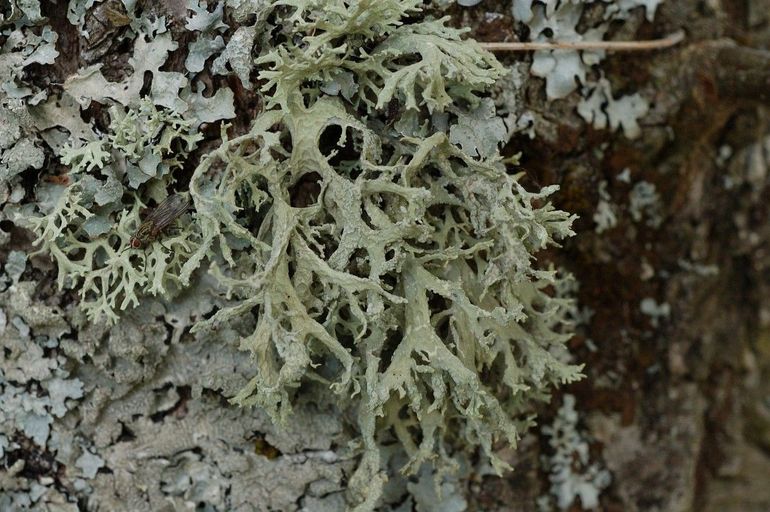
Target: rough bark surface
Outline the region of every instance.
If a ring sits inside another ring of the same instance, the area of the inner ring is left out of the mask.
[[[542,117],[534,126],[541,127],[534,141],[522,136],[512,141],[506,150],[523,154],[522,166],[535,182],[561,184],[561,208],[580,214],[577,237],[568,243],[564,263],[581,282],[580,303],[595,311],[583,337],[573,341],[578,360],[587,362],[587,378],[566,391],[576,396],[597,454],[612,472],[612,483],[601,498],[602,510],[647,511],[725,510],[760,511],[770,508],[767,476],[770,472],[769,438],[768,277],[768,92],[770,88],[770,1],[741,2],[667,2],[660,6],[654,25],[642,22],[629,33],[639,39],[660,37],[682,27],[687,33],[686,42],[668,51],[610,55],[603,66],[616,90],[654,90],[654,105],[643,123],[642,136],[634,142],[586,127],[569,101],[546,102],[539,79],[531,79],[524,102]],[[535,510],[531,497],[544,487],[543,475],[537,471],[539,457],[549,449],[542,443],[529,443],[513,456],[518,471],[509,479],[485,479],[474,499],[477,510]],[[657,229],[638,224],[627,213],[630,186],[642,180],[653,183],[661,194],[663,221]],[[597,234],[592,218],[599,200],[599,183],[606,180],[611,201],[623,209],[614,228]],[[476,12],[462,12],[479,40],[516,40],[503,23],[484,22],[485,7]],[[670,305],[670,316],[654,322],[639,309],[645,297]],[[718,273],[704,272],[702,265],[718,266]],[[616,179],[629,168],[630,182]]]

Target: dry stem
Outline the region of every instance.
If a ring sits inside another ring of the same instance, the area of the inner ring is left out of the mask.
[[[682,30],[661,39],[633,41],[586,41],[564,42],[480,42],[482,47],[490,51],[527,51],[568,49],[573,50],[595,50],[618,51],[637,51],[661,49],[670,47],[682,41],[685,35]]]

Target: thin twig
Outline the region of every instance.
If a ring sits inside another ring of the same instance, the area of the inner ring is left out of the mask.
[[[481,47],[490,51],[528,51],[568,49],[573,50],[595,50],[618,51],[637,51],[661,49],[670,47],[679,43],[684,39],[684,31],[679,31],[661,39],[633,41],[587,41],[565,42],[480,42]]]

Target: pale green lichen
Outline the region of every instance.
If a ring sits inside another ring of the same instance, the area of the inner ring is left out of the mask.
[[[143,205],[161,201],[171,188],[183,189],[173,173],[196,147],[203,113],[207,122],[229,117],[233,96],[216,87],[209,99],[192,93],[183,74],[157,70],[177,44],[168,32],[136,40],[132,75],[119,82],[107,82],[98,67],[87,68],[65,82],[64,89],[79,103],[112,103],[108,135],[62,149],[62,162],[69,167],[69,186],[39,187],[41,215],[28,221],[58,266],[60,286],[76,286],[88,318],[118,320],[118,312],[140,302],[142,294],[165,294],[194,283],[201,268],[210,269],[227,305],[192,328],[198,335],[235,321],[257,319],[240,345],[254,354],[255,376],[233,399],[236,404],[262,406],[278,424],[289,420],[302,385],[335,398],[340,410],[352,416],[362,441],[350,449],[363,457],[349,480],[349,500],[360,510],[372,510],[382,495],[387,466],[380,447],[396,443],[405,454],[403,473],[416,474],[428,463],[439,481],[456,463],[453,446],[478,447],[498,472],[508,467],[493,450],[496,439],[513,445],[532,422],[532,401],[547,399],[551,387],[580,378],[580,366],[569,364],[565,347],[575,312],[572,301],[558,294],[565,284],[555,271],[538,269],[534,255],[570,235],[573,217],[547,202],[555,187],[529,192],[507,168],[496,147],[508,134],[484,95],[503,71],[494,57],[441,20],[425,19],[418,0],[288,0],[272,4],[273,19],[260,15],[253,26],[238,26],[213,64],[215,73],[225,72],[225,61],[248,88],[255,66],[266,108],[237,136],[222,126],[222,143],[202,154],[188,186],[195,212],[182,231],[143,251],[125,250]],[[188,27],[202,33],[220,31],[221,10],[210,12],[192,1],[199,22]],[[251,55],[259,31],[270,23],[275,37],[255,59]],[[149,97],[140,100],[144,72],[152,74]],[[138,55],[141,48],[150,50],[143,62]]]
[[[138,305],[141,294],[166,295],[175,289],[179,281],[177,276],[185,259],[195,246],[191,232],[187,230],[175,236],[166,236],[162,245],[155,244],[144,251],[130,250],[129,240],[141,221],[140,211],[150,199],[160,202],[165,196],[167,187],[173,180],[171,171],[179,166],[202,137],[190,130],[191,122],[174,113],[159,109],[147,101],[142,101],[136,110],[112,107],[110,131],[104,140],[95,140],[78,147],[65,147],[62,151],[62,162],[70,167],[67,185],[39,187],[39,194],[49,194],[48,207],[41,203],[42,215],[28,217],[21,220],[37,234],[36,245],[51,255],[58,268],[57,282],[60,287],[77,287],[81,300],[81,305],[90,320],[106,319],[111,322],[119,320],[118,311]],[[141,186],[139,193],[128,191]]]
[[[459,38],[463,31],[445,26],[447,18],[403,25],[404,17],[419,10],[420,1],[384,2],[369,0],[348,3],[340,0],[330,2],[291,0],[282,2],[296,8],[285,24],[291,34],[304,36],[302,45],[291,44],[281,45],[255,61],[270,67],[259,75],[267,81],[261,90],[269,91],[268,108],[280,104],[284,109],[295,91],[314,81],[328,82],[344,71],[352,72],[359,87],[354,106],[381,110],[395,97],[409,109],[416,109],[424,105],[431,112],[435,110],[443,111],[446,107],[461,100],[475,101],[477,92],[485,90],[499,77],[502,68],[492,55],[484,51],[473,41],[463,41]],[[381,41],[370,51],[366,51],[366,43]]]
[[[532,401],[546,398],[551,385],[578,380],[580,368],[562,361],[569,301],[546,291],[559,282],[554,272],[535,269],[532,255],[571,233],[572,217],[546,202],[554,187],[531,193],[524,189],[496,155],[476,159],[490,150],[453,145],[448,132],[428,129],[431,118],[444,112],[449,127],[500,73],[494,58],[437,20],[400,25],[415,4],[382,0],[374,2],[292,2],[281,23],[288,28],[287,42],[256,61],[271,66],[261,73],[270,109],[255,119],[248,134],[229,140],[203,158],[189,185],[203,240],[182,271],[183,282],[206,258],[214,256],[212,271],[234,303],[194,327],[196,331],[224,324],[248,312],[256,312],[256,327],[240,344],[255,355],[257,374],[233,400],[241,405],[260,405],[278,422],[286,421],[302,382],[321,382],[357,411],[364,458],[350,481],[350,497],[363,511],[374,508],[385,480],[379,446],[390,438],[398,440],[409,457],[402,471],[415,474],[426,461],[447,469],[453,465],[449,447],[455,439],[481,448],[498,472],[508,466],[494,454],[493,442],[500,437],[513,445],[533,420],[528,414]],[[407,138],[377,120],[378,111],[394,99],[406,108],[414,122]],[[349,100],[321,95],[311,84],[330,83],[344,71],[354,83]],[[361,50],[375,42],[371,53]]]

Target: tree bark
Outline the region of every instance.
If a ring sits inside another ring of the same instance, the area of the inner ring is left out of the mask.
[[[606,76],[615,91],[643,94],[651,102],[638,139],[630,140],[620,133],[592,128],[577,113],[579,94],[549,102],[541,79],[527,75],[519,94],[519,110],[534,113],[534,138],[519,132],[503,149],[504,157],[519,154],[526,187],[561,186],[555,201],[559,208],[579,215],[575,237],[543,257],[572,272],[580,284],[578,298],[584,321],[570,344],[575,362],[584,363],[586,379],[559,390],[538,412],[538,425],[553,426],[569,397],[574,397],[579,419],[574,426],[589,445],[589,459],[612,476],[599,495],[600,511],[770,511],[770,507],[770,240],[770,0],[723,1],[666,0],[652,24],[640,13],[626,22],[617,39],[655,39],[683,28],[687,39],[673,48],[610,55],[594,72]],[[304,403],[302,413],[285,428],[276,428],[260,411],[230,408],[224,399],[243,387],[252,368],[249,357],[238,351],[237,324],[213,335],[216,343],[189,333],[189,319],[181,321],[149,298],[124,329],[91,324],[61,342],[61,353],[80,362],[67,368],[86,382],[88,395],[74,415],[57,422],[52,436],[67,446],[99,448],[104,464],[89,479],[91,500],[80,499],[85,510],[168,506],[159,492],[144,501],[146,488],[177,491],[174,507],[192,503],[192,491],[217,494],[208,485],[227,479],[227,493],[244,497],[237,510],[268,508],[275,510],[334,510],[330,502],[345,510],[341,491],[352,463],[339,455],[350,437],[341,419],[330,412],[335,404]],[[550,493],[547,460],[555,454],[542,427],[527,433],[516,450],[499,447],[515,471],[502,477],[470,473],[459,482],[469,511],[537,511],[536,499]],[[67,493],[82,483],[67,472],[90,463],[65,450],[69,466],[20,434],[0,471],[0,491],[12,494],[44,478],[62,501],[77,499]],[[107,78],[131,68],[126,47],[117,47],[86,62],[83,38],[68,21],[62,1],[43,3],[62,56],[50,67],[34,66],[39,81],[56,88],[85,64],[100,64]],[[74,293],[54,291],[48,260],[34,255],[25,276],[35,283],[0,292],[0,305],[15,316],[73,317]],[[489,1],[473,8],[447,7],[455,25],[471,27],[470,36],[486,42],[519,40],[510,18],[510,2]],[[238,113],[233,130],[242,134],[261,107],[258,93],[245,87],[233,76],[223,78],[204,72],[201,81],[229,84]],[[4,221],[0,253],[4,264],[13,250],[32,250],[29,233]],[[658,198],[653,210],[638,211],[632,200],[640,184],[654,187]],[[613,208],[617,223],[599,231],[594,217],[601,203]],[[156,7],[178,23],[186,15],[185,2],[167,1]],[[81,113],[102,130],[104,111],[95,102]],[[35,354],[41,372],[58,366],[50,349]],[[163,69],[183,69],[186,52],[175,49]],[[510,68],[532,60],[527,54],[497,54]],[[175,304],[182,310],[192,309],[195,289]],[[141,354],[126,349],[125,339],[143,341]],[[25,396],[46,397],[48,391],[30,385]],[[0,384],[17,385],[9,377]]]
[[[612,472],[613,481],[601,500],[601,509],[622,511],[679,510],[719,511],[767,510],[770,506],[770,491],[761,483],[770,472],[770,408],[770,372],[768,288],[768,198],[770,63],[768,17],[770,2],[722,3],[703,12],[696,1],[662,3],[654,24],[639,22],[636,39],[652,39],[681,28],[688,34],[684,43],[664,51],[611,54],[601,66],[616,90],[644,90],[655,99],[638,140],[588,129],[574,113],[574,101],[548,103],[542,96],[542,81],[528,88],[523,109],[537,112],[536,138],[515,137],[506,149],[511,154],[522,152],[522,164],[535,183],[561,185],[560,207],[579,214],[576,237],[567,244],[563,263],[580,281],[580,304],[595,312],[582,335],[573,341],[578,361],[586,362],[586,379],[565,391],[574,396],[596,455]],[[550,449],[542,437],[511,457],[519,471],[506,480],[485,479],[474,503],[478,510],[534,510],[531,497],[548,490],[540,460]],[[629,212],[629,192],[640,180],[654,184],[662,199],[663,221],[657,229],[634,221]],[[593,218],[600,199],[599,187],[603,181],[619,213],[617,226],[598,234]],[[474,13],[462,13],[480,40],[516,40],[517,36]],[[671,307],[670,315],[656,320],[642,312],[641,302],[649,298]],[[538,422],[548,424],[560,401],[559,397]],[[523,58],[498,54],[506,63]]]

